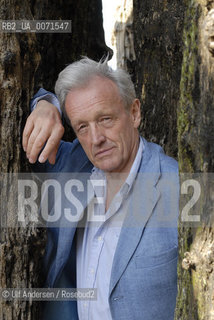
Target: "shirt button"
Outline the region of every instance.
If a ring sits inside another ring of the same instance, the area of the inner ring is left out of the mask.
[[[90,270],[91,274],[95,273],[94,272],[94,269],[93,268]]]
[[[99,242],[102,241],[103,238],[101,237],[103,236],[99,236],[98,239]]]
[[[83,304],[85,308],[87,307],[87,303],[85,303]]]

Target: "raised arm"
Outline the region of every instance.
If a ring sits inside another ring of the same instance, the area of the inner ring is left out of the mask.
[[[28,118],[23,132],[23,148],[30,163],[34,163],[38,160],[39,162],[44,163],[47,159],[51,164],[55,163],[56,156],[60,141],[64,133],[64,128],[62,124],[60,113],[56,107],[51,103],[45,100],[40,100],[37,105]]]

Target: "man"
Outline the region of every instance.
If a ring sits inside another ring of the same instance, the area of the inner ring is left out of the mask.
[[[108,67],[107,60],[98,62],[85,58],[66,67],[59,75],[55,89],[61,108],[74,130],[78,139],[71,143],[60,142],[63,132],[59,111],[50,103],[59,104],[54,96],[42,90],[35,97],[33,104],[38,103],[28,119],[23,135],[23,147],[31,164],[38,161],[34,166],[36,171],[59,172],[77,172],[80,177],[82,172],[91,172],[89,179],[92,183],[97,180],[103,181],[99,188],[94,187],[93,194],[90,200],[84,192],[80,201],[85,203],[82,211],[90,207],[94,217],[101,216],[105,219],[94,224],[86,217],[85,228],[78,228],[77,222],[70,227],[55,229],[50,228],[46,255],[47,285],[83,288],[97,288],[97,301],[82,301],[72,302],[55,305],[50,303],[45,310],[44,319],[83,319],[96,320],[101,319],[132,320],[173,320],[177,287],[177,232],[176,223],[178,212],[178,171],[176,161],[166,156],[158,145],[148,142],[139,136],[138,129],[141,120],[139,100],[135,96],[134,86],[128,74],[122,70],[114,71]],[[104,205],[91,206],[91,199],[104,198]]]

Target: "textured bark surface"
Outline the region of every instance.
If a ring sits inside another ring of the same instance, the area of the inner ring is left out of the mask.
[[[213,183],[214,159],[214,99],[213,95],[214,83],[214,62],[213,47],[214,25],[214,1],[198,1],[192,0],[187,2],[183,38],[184,44],[182,70],[180,86],[180,101],[178,111],[178,139],[179,161],[181,172],[198,172],[203,174],[203,183],[204,187],[202,191],[200,216],[201,222],[189,227],[184,223],[180,223],[180,258],[178,271],[179,279],[179,289],[177,303],[176,319],[183,320],[189,319],[192,320],[214,320],[214,231],[213,227],[214,207],[214,187]]]
[[[108,49],[105,44],[104,37],[102,13],[102,5],[101,0],[85,0],[77,1],[73,0],[65,1],[56,1],[53,3],[48,1],[38,0],[36,1],[32,1],[31,11],[32,10],[35,19],[72,20],[72,33],[57,34],[55,33],[44,34],[38,33],[36,34],[41,55],[41,62],[36,75],[36,87],[45,85],[45,89],[53,91],[55,82],[60,71],[68,64],[76,60],[81,58],[82,55],[86,55],[92,59],[99,60],[103,55],[107,53]]]
[[[105,45],[102,24],[101,0],[63,1],[47,1],[12,0],[8,3],[0,0],[0,20],[11,19],[15,20],[24,19],[55,19],[67,19],[72,20],[72,34],[41,34],[25,33],[21,34],[5,33],[0,33],[0,122],[1,126],[0,137],[0,151],[2,160],[0,164],[1,180],[1,207],[0,218],[1,223],[0,236],[0,288],[20,288],[41,287],[43,281],[41,260],[44,253],[45,241],[45,230],[30,226],[23,228],[17,226],[17,203],[14,199],[17,192],[17,183],[12,174],[29,170],[21,146],[21,135],[24,124],[29,111],[29,101],[36,89],[40,86],[52,90],[58,73],[67,64],[77,59],[82,55],[86,54],[92,58],[98,59],[108,50]],[[12,320],[40,319],[38,303],[15,301],[0,301],[0,319]]]
[[[34,79],[35,72],[40,60],[40,57],[36,43],[36,38],[34,34],[13,34],[5,33],[0,35],[0,104],[1,108],[0,113],[1,128],[0,139],[0,149],[1,157],[0,170],[3,174],[1,177],[1,223],[4,227],[0,232],[0,287],[3,288],[39,287],[42,279],[39,275],[40,267],[40,260],[43,253],[44,243],[44,239],[43,230],[34,230],[31,228],[20,228],[16,227],[16,222],[17,202],[13,201],[17,193],[15,180],[13,174],[21,171],[24,165],[23,158],[21,151],[21,131],[28,112],[28,104],[33,93]],[[7,302],[1,301],[0,310],[0,319],[33,319],[33,314],[38,315],[38,303],[31,304],[28,302]],[[24,17],[27,19],[32,19],[32,15],[27,1],[20,2],[10,1],[10,8],[4,1],[0,1],[0,12],[1,19],[20,19]],[[8,223],[8,228],[5,227]]]
[[[179,98],[179,87],[181,70],[182,54],[182,41],[183,17],[185,10],[184,2],[181,0],[170,1],[148,0],[133,0],[133,16],[134,22],[133,26],[134,38],[134,45],[136,57],[135,62],[129,62],[130,71],[134,74],[133,80],[136,84],[137,97],[141,98],[142,104],[142,120],[141,131],[145,138],[151,141],[156,142],[162,145],[167,153],[175,157],[177,156],[177,144],[176,139],[177,135],[176,122],[176,114]]]

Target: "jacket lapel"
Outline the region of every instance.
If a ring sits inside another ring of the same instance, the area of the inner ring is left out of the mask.
[[[160,195],[156,188],[156,185],[160,177],[160,170],[159,157],[156,152],[154,156],[149,144],[144,140],[145,149],[144,147],[143,157],[139,172],[135,182],[133,186],[132,193],[130,197],[129,211],[126,216],[121,231],[113,262],[109,291],[109,296],[122,275],[134,252],[138,244],[142,237],[143,231],[151,215]]]

